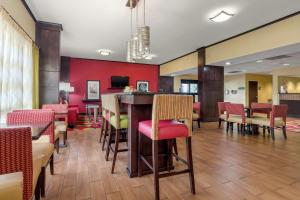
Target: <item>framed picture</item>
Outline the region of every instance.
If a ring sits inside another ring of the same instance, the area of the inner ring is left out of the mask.
[[[86,99],[89,100],[99,100],[100,98],[100,81],[96,80],[87,80],[86,85]]]
[[[148,92],[149,90],[149,81],[137,81],[137,85],[136,83],[137,87],[137,91],[142,92]]]

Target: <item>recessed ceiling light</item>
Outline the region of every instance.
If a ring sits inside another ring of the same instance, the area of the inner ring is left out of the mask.
[[[231,65],[231,62],[226,62],[225,65]]]
[[[283,66],[290,66],[290,64],[288,63],[284,63]]]
[[[216,15],[210,18],[209,19],[214,22],[223,22],[229,20],[232,16],[233,18],[234,14],[231,14],[227,12],[222,10],[221,12],[220,12]]]
[[[108,56],[113,52],[111,50],[105,49],[99,49],[98,51],[97,49],[97,54],[104,56]]]
[[[260,63],[264,62],[262,61],[264,60],[258,60],[255,62]]]

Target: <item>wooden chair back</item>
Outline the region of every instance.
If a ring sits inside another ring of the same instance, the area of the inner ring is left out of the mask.
[[[190,137],[192,134],[192,126],[193,104],[193,96],[189,95],[154,95],[152,114],[152,131],[151,136],[152,140],[157,140],[158,138],[158,129],[159,121],[162,120],[184,120],[185,123],[188,128],[189,134]]]

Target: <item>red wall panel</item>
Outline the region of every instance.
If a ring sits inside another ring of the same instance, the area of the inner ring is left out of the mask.
[[[101,93],[120,92],[116,90],[110,90],[111,84],[111,76],[129,76],[129,84],[135,88],[136,88],[136,80],[144,80],[149,81],[149,90],[156,92],[158,89],[158,66],[156,65],[134,64],[130,63],[118,62],[104,61],[85,59],[71,58],[70,63],[70,80],[71,86],[75,87],[75,92],[69,94],[69,104],[76,104],[80,106],[80,112],[85,112],[85,105],[81,100],[85,98],[86,86],[86,80],[100,80]]]

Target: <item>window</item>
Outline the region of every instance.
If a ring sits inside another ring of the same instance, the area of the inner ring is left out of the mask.
[[[198,81],[196,80],[181,80],[181,87],[180,92],[185,93],[190,93],[197,94],[198,92]]]
[[[0,8],[0,114],[0,122],[5,122],[7,113],[15,109],[31,109],[33,101],[33,72],[32,41],[20,28],[3,8]]]

